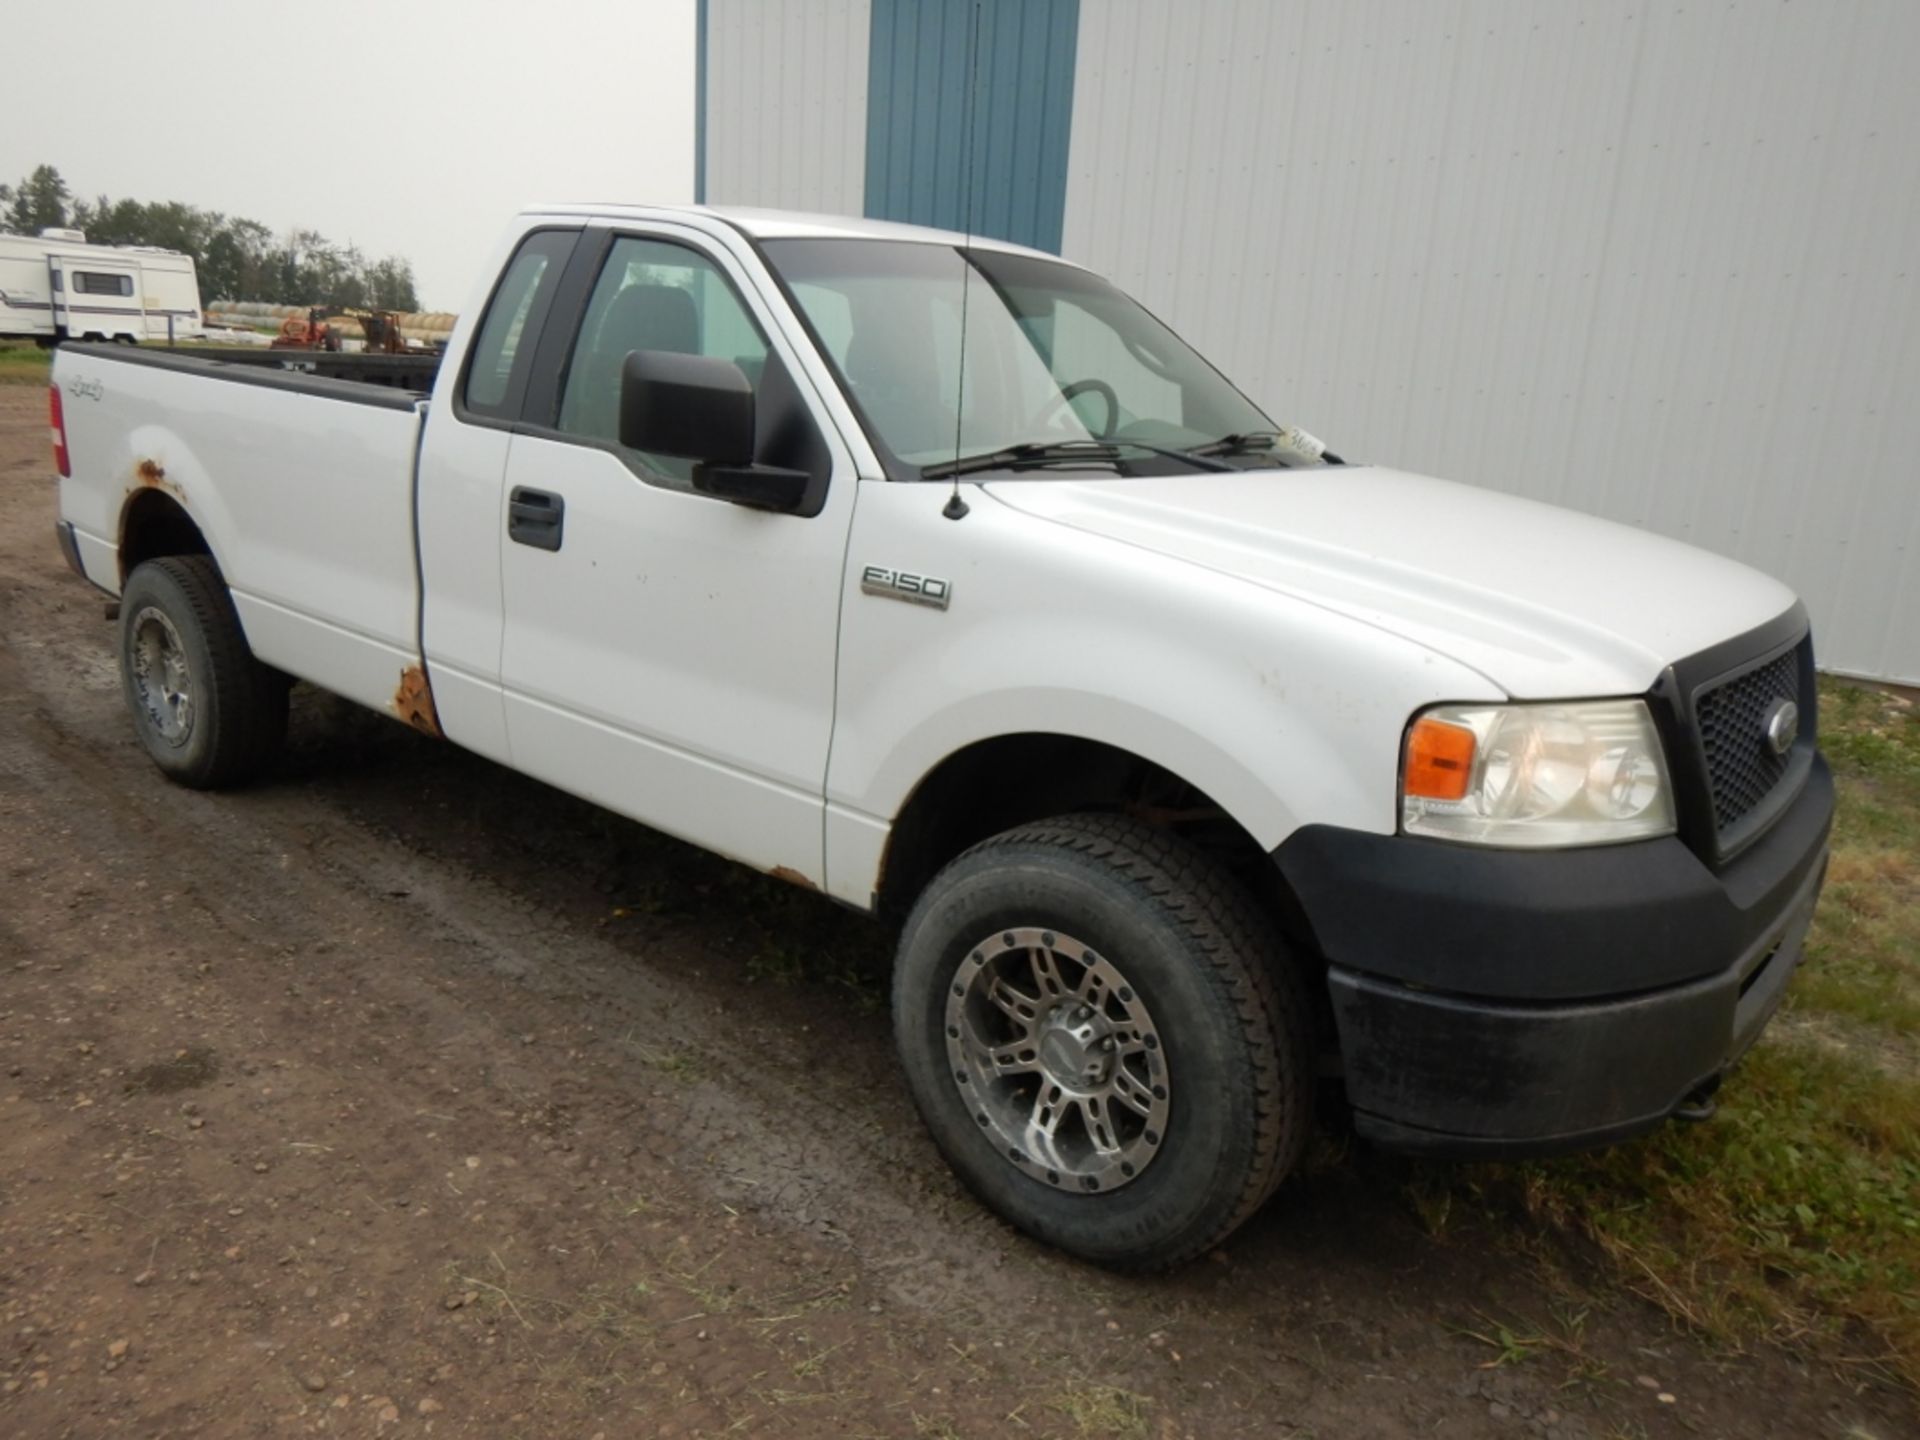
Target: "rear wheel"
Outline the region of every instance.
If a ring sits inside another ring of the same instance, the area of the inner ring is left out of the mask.
[[[180,556],[144,562],[129,577],[121,597],[121,668],[124,692],[141,745],[167,777],[192,788],[221,788],[241,784],[257,775],[276,754],[286,734],[289,690],[283,676],[253,658],[217,566],[208,556]]]
[[[1112,816],[1071,816],[1006,832],[972,849],[938,874],[914,908],[902,937],[893,993],[896,1038],[914,1097],[938,1145],[970,1189],[1017,1227],[1079,1256],[1125,1269],[1175,1265],[1217,1244],[1256,1209],[1296,1161],[1306,1137],[1313,1074],[1302,984],[1275,930],[1236,882],[1201,854],[1165,832]]]

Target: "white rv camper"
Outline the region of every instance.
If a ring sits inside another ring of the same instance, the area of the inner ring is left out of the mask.
[[[81,231],[48,229],[37,236],[0,235],[0,338],[33,338],[48,346],[65,339],[141,341],[198,338],[204,330],[195,266],[190,255],[155,248],[90,245]]]

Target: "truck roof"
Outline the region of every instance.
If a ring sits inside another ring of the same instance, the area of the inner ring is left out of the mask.
[[[701,216],[719,219],[755,239],[807,238],[882,239],[952,246],[966,244],[976,248],[1026,255],[1059,262],[1060,256],[991,238],[923,226],[843,216],[750,207],[677,205],[637,205],[577,202],[529,206],[523,215],[589,215],[598,217],[644,219],[668,216]]]

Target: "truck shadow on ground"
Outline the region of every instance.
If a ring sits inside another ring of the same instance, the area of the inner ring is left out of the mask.
[[[864,1135],[877,1173],[841,1175],[826,1183],[850,1190],[903,1183],[949,1209],[975,1211],[926,1139],[894,1067],[887,1010],[892,931],[808,892],[716,857],[448,744],[434,743],[352,705],[300,687],[287,757],[265,790],[297,788],[353,825],[387,838],[420,864],[492,887],[538,921],[549,958],[574,942],[611,945],[659,982],[748,1035],[806,1032],[812,1074],[787,1077],[841,1111],[841,1124]],[[1422,1196],[1444,1195],[1476,1168],[1409,1161],[1373,1151],[1343,1135],[1337,1111],[1323,1102],[1323,1129],[1300,1172],[1217,1254],[1174,1275],[1139,1280],[1099,1274],[1095,1287],[1114,1301],[1263,1333],[1305,1333],[1323,1355],[1345,1350],[1353,1363],[1383,1364],[1405,1345],[1451,1336],[1468,1368],[1486,1352],[1465,1334],[1486,1314],[1543,1314],[1566,1303],[1484,1217],[1438,1219]],[[1002,1252],[1002,1261],[1079,1284],[1093,1271],[1023,1238],[979,1209],[966,1223],[971,1242]],[[1560,1284],[1589,1268],[1580,1250],[1534,1234],[1550,1250]],[[717,1081],[747,1083],[745,1071]]]

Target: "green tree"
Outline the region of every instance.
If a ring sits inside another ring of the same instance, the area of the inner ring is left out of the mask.
[[[410,263],[403,258],[390,256],[371,265],[366,272],[369,307],[406,312],[416,311],[420,308]]]
[[[54,166],[43,164],[38,166],[11,191],[7,198],[6,228],[22,234],[36,234],[40,229],[65,227],[68,223],[68,204],[72,197],[68,185]]]
[[[74,199],[56,169],[43,164],[17,186],[0,185],[0,223],[29,234],[47,226],[73,225],[85,230],[94,244],[154,246],[186,253],[194,258],[203,296],[208,300],[252,301],[336,308],[418,309],[410,263],[398,256],[370,262],[354,245],[340,246],[313,229],[294,228],[277,241],[269,229],[257,221],[206,210],[178,201],[146,202],[100,195],[91,201]]]
[[[203,293],[210,297],[233,300],[266,300],[271,296],[269,255],[272,235],[264,225],[248,219],[234,219],[217,225],[196,261]]]

